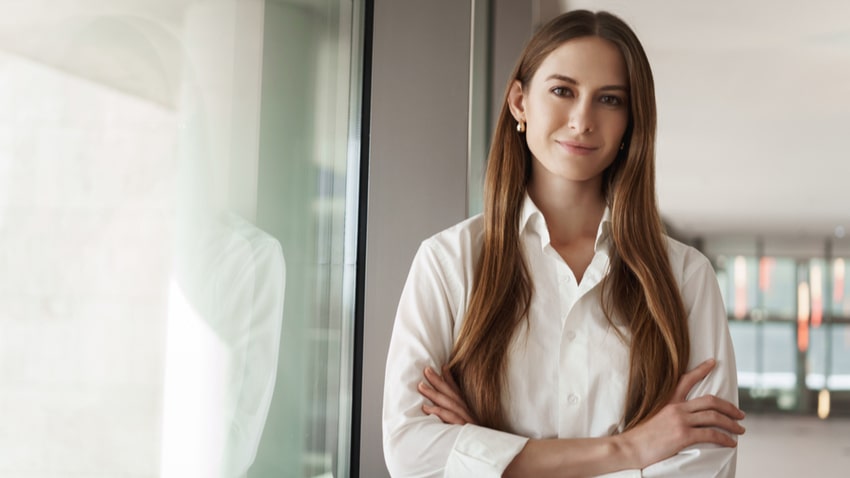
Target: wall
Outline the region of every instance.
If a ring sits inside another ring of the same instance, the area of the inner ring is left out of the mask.
[[[381,445],[381,413],[384,367],[396,306],[414,253],[423,239],[463,219],[466,215],[467,120],[471,1],[444,0],[424,2],[405,0],[376,0],[374,4],[371,135],[369,173],[363,375],[360,476],[372,478],[387,476]]]
[[[469,142],[470,69],[470,47],[472,15],[476,11],[475,0],[445,0],[425,2],[406,0],[374,0],[371,139],[370,143],[364,341],[360,450],[360,476],[371,478],[388,476],[383,457],[381,434],[381,415],[384,368],[396,307],[413,256],[421,240],[467,217],[467,177]],[[531,32],[532,3],[518,0],[498,0],[489,2],[489,18],[476,17],[477,21],[490,21],[487,29],[494,44],[486,63],[495,71],[496,80],[486,88],[496,97],[502,97],[507,76]]]

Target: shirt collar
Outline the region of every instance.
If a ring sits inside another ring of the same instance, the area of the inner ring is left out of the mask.
[[[542,213],[526,192],[521,212],[519,225],[520,235],[529,232],[535,232],[541,238],[541,249],[549,244],[550,240],[548,229],[544,217]],[[595,252],[608,252],[610,243],[611,215],[610,207],[606,205],[597,232],[594,248]]]

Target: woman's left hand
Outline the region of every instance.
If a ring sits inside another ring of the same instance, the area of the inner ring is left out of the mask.
[[[431,401],[433,405],[425,404],[421,407],[424,413],[435,416],[445,423],[458,425],[471,424],[476,424],[458,386],[454,380],[448,366],[443,366],[441,376],[430,367],[426,367],[424,374],[426,380],[419,383],[418,390],[424,397]]]

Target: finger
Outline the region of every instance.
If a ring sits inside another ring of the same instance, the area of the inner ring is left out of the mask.
[[[462,410],[459,410],[435,404],[423,404],[422,409],[426,414],[433,414],[439,416],[443,422],[453,424],[460,424],[473,423],[469,415]]]
[[[707,395],[689,400],[682,404],[683,410],[689,413],[693,413],[708,410],[713,410],[721,413],[734,419],[739,420],[745,418],[745,413],[732,403],[713,395]]]
[[[460,388],[456,382],[449,366],[445,365],[442,369],[443,373],[442,376],[446,382],[458,396],[462,396]]]
[[[452,412],[461,417],[467,422],[471,422],[471,416],[463,403],[455,400],[443,393],[429,386],[423,382],[419,382],[418,389],[422,395],[429,399],[435,406]]]
[[[422,408],[423,412],[428,415],[433,415],[439,418],[443,423],[455,425],[463,425],[469,422],[462,417],[452,411],[437,406],[423,405]]]
[[[458,390],[449,383],[443,377],[438,374],[430,367],[426,367],[424,374],[429,383],[440,392],[447,395],[452,398],[452,400],[459,402],[463,402],[461,395]]]
[[[732,434],[739,435],[744,434],[746,430],[738,421],[733,419],[728,416],[714,410],[706,410],[688,415],[686,421],[691,427],[715,427],[726,431]]]
[[[674,401],[684,401],[691,390],[697,383],[706,377],[716,364],[715,359],[708,359],[690,371],[682,375],[676,388],[674,395]]]
[[[704,443],[711,443],[726,447],[733,447],[737,446],[737,440],[734,438],[716,429],[710,428],[694,428],[689,436],[691,444]]]

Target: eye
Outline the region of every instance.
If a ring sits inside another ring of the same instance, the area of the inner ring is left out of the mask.
[[[557,96],[562,97],[568,97],[573,96],[572,91],[568,88],[559,86],[551,89],[550,91]]]
[[[624,100],[617,96],[613,95],[605,95],[600,98],[600,102],[607,105],[614,106],[621,106],[624,102]]]

